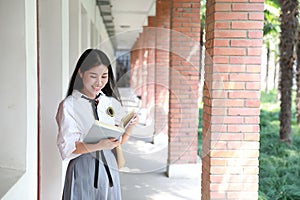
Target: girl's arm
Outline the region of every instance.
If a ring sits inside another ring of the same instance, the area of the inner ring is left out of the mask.
[[[130,123],[124,134],[122,136],[121,144],[125,143],[129,138],[132,133],[132,131],[133,127],[137,124],[139,120],[138,116],[136,116]]]
[[[112,149],[120,145],[120,141],[118,141],[112,138],[108,139],[105,139],[101,140],[97,143],[93,144],[89,144],[82,142],[75,142],[76,150],[73,151],[74,154],[84,154],[97,151],[100,150],[108,149]]]
[[[97,151],[97,150],[112,149],[116,147],[121,144],[125,143],[129,138],[132,132],[133,127],[138,123],[138,116],[136,116],[130,123],[130,124],[126,130],[122,137],[122,140],[120,141],[113,138],[100,140],[98,143],[94,144],[89,144],[82,142],[77,142],[75,143],[76,149],[72,152],[75,154],[84,154]]]

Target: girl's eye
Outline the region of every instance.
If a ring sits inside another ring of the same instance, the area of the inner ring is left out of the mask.
[[[98,78],[95,76],[89,76],[92,78]]]
[[[108,77],[109,76],[102,76],[103,79],[104,77],[104,79]]]

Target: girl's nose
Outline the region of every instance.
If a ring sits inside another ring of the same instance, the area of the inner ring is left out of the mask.
[[[102,83],[101,79],[98,79],[96,83],[97,86],[101,86],[102,84]]]

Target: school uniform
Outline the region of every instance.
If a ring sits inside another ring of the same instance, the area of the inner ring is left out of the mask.
[[[71,153],[76,149],[75,143],[78,141],[82,142],[95,120],[95,113],[91,101],[85,96],[77,90],[74,90],[72,94],[65,99],[60,103],[56,117],[57,123],[59,128],[58,132],[57,143],[62,159],[70,161],[67,169],[63,193],[63,200],[121,200],[121,193],[119,175],[115,154],[112,150],[104,150],[97,152],[89,153],[80,155]],[[114,97],[108,97],[103,93],[101,92],[98,98],[99,102],[96,108],[99,120],[100,121],[110,124],[119,124],[122,115],[124,115],[125,111],[119,102]],[[115,112],[113,116],[109,115],[106,110],[111,106]],[[99,160],[97,167],[97,163],[97,156]]]

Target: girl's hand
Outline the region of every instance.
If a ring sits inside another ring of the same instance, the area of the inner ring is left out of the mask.
[[[137,124],[138,124],[139,120],[139,117],[136,115],[130,123],[126,130],[126,132],[122,135],[121,144],[126,143],[124,142],[128,141],[129,138],[132,132],[133,127]]]
[[[98,149],[101,150],[108,149],[112,149],[118,146],[119,144],[120,146],[120,141],[119,141],[114,138],[108,138],[110,139],[105,139],[101,140],[96,144]]]
[[[126,130],[126,131],[128,134],[131,133],[133,127],[138,124],[139,120],[138,114],[137,116],[136,114],[129,124]]]
[[[135,116],[131,122],[130,122],[129,126],[133,126],[137,124],[138,124],[139,120],[139,119],[138,115],[135,115]]]

